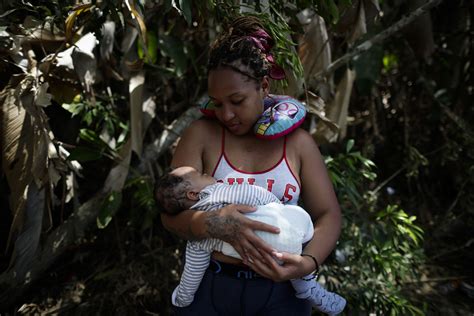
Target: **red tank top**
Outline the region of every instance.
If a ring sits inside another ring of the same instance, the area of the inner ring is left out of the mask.
[[[212,174],[217,181],[232,185],[236,185],[244,183],[257,185],[265,188],[277,196],[279,200],[286,204],[297,205],[301,189],[300,185],[290,167],[286,157],[286,135],[284,139],[283,152],[281,159],[272,167],[266,170],[255,172],[247,172],[236,168],[230,161],[225,153],[225,129],[223,129],[221,144],[221,154]]]

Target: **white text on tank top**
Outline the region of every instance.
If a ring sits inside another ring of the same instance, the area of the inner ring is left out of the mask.
[[[278,163],[270,169],[262,172],[250,173],[239,170],[232,165],[224,153],[221,156],[213,173],[213,177],[219,182],[220,182],[232,185],[237,185],[245,183],[252,185],[257,185],[266,189],[276,195],[283,204],[297,205],[300,193],[300,186],[289,166],[284,154]]]

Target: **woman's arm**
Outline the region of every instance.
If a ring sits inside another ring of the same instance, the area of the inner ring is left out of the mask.
[[[331,182],[324,162],[317,145],[308,133],[303,133],[300,141],[305,144],[300,146],[301,150],[301,172],[300,172],[304,205],[306,210],[311,216],[315,222],[315,231],[313,237],[304,250],[304,252],[315,256],[320,265],[333,250],[339,237],[341,229],[341,213],[338,201]]]
[[[324,162],[317,145],[312,138],[306,131],[299,129],[290,135],[288,142],[295,151],[300,163],[299,173],[301,181],[302,193],[305,209],[315,221],[315,232],[312,240],[308,243],[303,252],[314,256],[320,265],[324,261],[334,248],[340,234],[341,224],[341,214],[338,202]],[[287,280],[304,276],[311,272],[315,269],[315,264],[311,258],[285,253],[276,253],[272,255],[285,263],[279,266],[271,256],[265,256],[265,261],[256,260],[244,262],[260,274],[277,281]]]
[[[200,121],[196,121],[187,128],[183,134],[175,151],[171,165],[172,167],[187,166],[193,167],[201,173],[203,168],[202,157],[204,147],[204,143],[201,141],[203,129],[205,122]],[[204,212],[186,210],[176,215],[173,216],[161,213],[161,219],[165,228],[183,238],[190,240],[202,239],[208,237],[205,228],[204,222],[206,217]]]

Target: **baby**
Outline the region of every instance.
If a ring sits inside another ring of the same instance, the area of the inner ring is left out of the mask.
[[[158,204],[165,213],[173,215],[187,209],[195,209],[205,211],[211,211],[219,209],[229,204],[241,204],[257,206],[257,211],[243,214],[249,218],[266,223],[280,228],[280,233],[276,234],[260,231],[254,231],[258,236],[278,251],[298,254],[302,253],[302,245],[312,239],[314,230],[310,215],[299,206],[283,205],[274,194],[261,187],[247,184],[231,185],[216,182],[213,177],[200,173],[192,167],[180,167],[159,179],[155,188],[155,196]],[[184,269],[179,284],[173,292],[172,299],[173,305],[181,307],[188,306],[192,301],[211,259],[211,253],[216,250],[228,256],[241,259],[240,254],[229,244],[219,239],[208,239],[200,241],[188,241],[186,248],[186,255]],[[319,283],[311,281],[312,275],[297,279],[293,279],[291,282],[296,291],[296,297],[310,300],[314,308],[330,315],[336,315],[344,309],[346,302],[344,298],[321,287]]]

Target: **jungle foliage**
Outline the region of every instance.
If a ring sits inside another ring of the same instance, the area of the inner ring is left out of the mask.
[[[10,314],[50,313],[73,314],[169,314],[171,293],[179,277],[184,242],[162,228],[152,194],[154,180],[167,169],[178,136],[191,121],[200,117],[197,107],[206,95],[206,65],[208,46],[229,19],[238,14],[258,14],[277,41],[275,56],[287,73],[288,81],[274,86],[274,92],[292,95],[304,101],[310,114],[304,125],[321,147],[343,211],[343,230],[338,246],[323,267],[319,281],[348,299],[347,315],[360,315],[459,314],[472,310],[473,276],[470,264],[473,260],[474,152],[472,54],[472,19],[469,1],[414,0],[369,0],[219,1],[129,0],[85,1],[7,0],[0,2],[0,142],[2,150],[2,176],[0,180],[0,248],[5,250],[0,257],[0,311]]]

